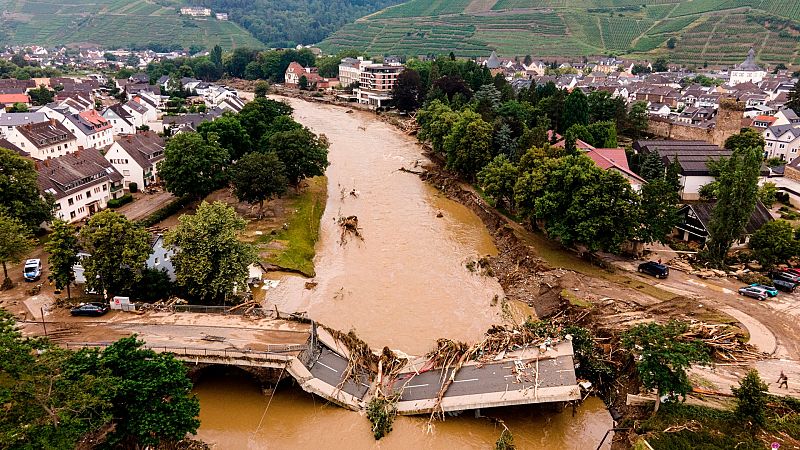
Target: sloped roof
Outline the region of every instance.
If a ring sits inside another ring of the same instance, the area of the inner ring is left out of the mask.
[[[748,55],[744,62],[736,66],[734,70],[751,71],[762,71],[763,69],[755,63],[755,50],[751,47],[748,52]]]
[[[137,163],[141,168],[149,168],[156,162],[163,159],[163,153],[165,145],[164,139],[154,132],[150,131],[146,131],[130,135],[120,135],[115,138],[115,143],[124,149]],[[152,156],[160,151],[161,155],[154,157]]]
[[[757,200],[756,206],[744,230],[746,235],[752,234],[765,224],[773,220],[769,211],[761,202]],[[698,219],[707,230],[710,222],[716,201],[704,201],[700,202],[690,202],[685,205],[692,209],[695,213]]]
[[[490,69],[495,69],[500,67],[501,63],[501,62],[496,53],[496,51],[492,51],[490,56],[489,57],[486,62],[486,67]]]
[[[53,120],[44,122],[28,124],[17,127],[17,130],[29,141],[38,148],[48,147],[52,145],[75,140],[75,136],[62,124]]]
[[[38,182],[41,191],[47,191],[53,194],[57,200],[87,187],[108,180],[116,182],[124,179],[113,167],[96,149],[88,149],[37,162]]]

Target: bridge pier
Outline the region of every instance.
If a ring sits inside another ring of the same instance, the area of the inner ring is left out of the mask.
[[[194,363],[186,361],[185,364],[189,369],[187,376],[195,383],[202,379],[205,373],[212,370],[225,372],[234,370],[246,373],[252,378],[259,383],[262,389],[272,389],[281,381],[291,377],[286,371],[281,369],[268,367],[246,366],[240,366],[223,364],[205,363]]]

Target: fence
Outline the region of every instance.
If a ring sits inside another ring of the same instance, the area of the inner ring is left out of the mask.
[[[241,359],[256,360],[261,359],[268,360],[277,355],[305,350],[307,349],[307,344],[278,345],[266,344],[267,351],[253,351],[245,349],[218,349],[199,347],[162,346],[152,345],[143,345],[142,348],[148,349],[158,353],[168,353],[180,357],[210,357],[230,359]],[[64,343],[63,345],[68,348],[85,348],[89,347],[98,348],[105,348],[113,344],[110,343],[90,343]]]

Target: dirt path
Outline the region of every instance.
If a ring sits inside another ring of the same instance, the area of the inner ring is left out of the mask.
[[[140,193],[136,194],[134,201],[117,209],[118,212],[124,215],[130,220],[139,220],[144,218],[166,205],[176,198],[170,192],[163,191],[153,194],[148,194]]]
[[[498,0],[472,0],[469,5],[465,8],[464,12],[468,14],[486,12],[491,11],[494,6]]]

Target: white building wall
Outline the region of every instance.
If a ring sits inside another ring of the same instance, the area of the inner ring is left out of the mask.
[[[55,213],[56,217],[60,218],[71,223],[77,222],[86,218],[91,214],[106,208],[108,200],[110,199],[110,182],[106,179],[99,183],[89,185],[79,188],[76,192],[57,201]],[[95,208],[94,212],[91,212],[90,204],[94,204]]]
[[[79,145],[77,140],[73,140],[62,143],[46,146],[39,148],[27,139],[27,138],[15,128],[6,134],[6,139],[10,142],[18,147],[22,150],[29,153],[33,158],[41,160],[49,158],[53,158],[77,151]]]
[[[699,191],[701,187],[716,180],[711,176],[680,176],[680,182],[682,187],[681,194],[682,200],[697,200],[700,198]]]
[[[144,170],[138,164],[118,143],[114,143],[106,154],[105,157],[119,173],[123,174],[124,182],[124,187],[127,188],[131,182],[135,182],[140,190],[145,187],[144,178]]]

